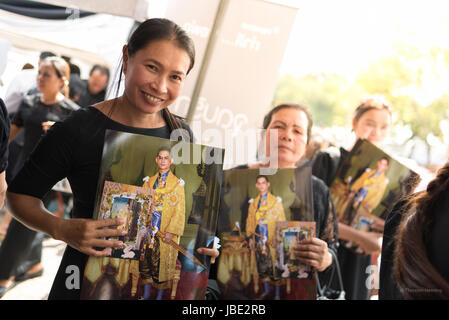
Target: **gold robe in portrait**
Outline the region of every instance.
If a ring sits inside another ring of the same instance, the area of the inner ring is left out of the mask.
[[[273,246],[275,240],[276,222],[281,221],[286,221],[284,210],[282,204],[282,200],[276,197],[269,192],[268,193],[265,206],[267,211],[265,215],[267,218],[268,236],[267,243],[270,247],[271,257],[273,268],[275,264],[275,250]],[[257,210],[257,206],[261,197],[260,194],[254,199],[250,200],[251,202],[248,211],[248,216],[246,222],[246,233],[248,237],[252,236],[256,242],[255,235],[254,235],[258,222],[256,216]],[[257,273],[257,267],[256,269],[253,263],[251,269],[251,274]],[[274,268],[273,273],[274,275]]]
[[[160,231],[164,233],[166,232],[174,234],[172,240],[178,244],[182,235],[183,235],[185,223],[185,200],[184,181],[178,178],[170,171],[166,179],[166,184],[162,210],[161,224]],[[174,248],[160,239],[160,253],[159,276],[158,278],[160,282],[171,280],[174,276],[178,251]],[[158,177],[158,173],[143,184],[143,187],[152,189],[154,184]]]
[[[365,207],[370,213],[375,209],[380,202],[384,194],[386,188],[388,184],[388,180],[384,172],[383,172],[376,176],[374,170],[367,169],[354,183],[351,187],[351,191],[357,193],[360,188],[365,187],[367,190],[367,194],[361,202],[361,206]]]

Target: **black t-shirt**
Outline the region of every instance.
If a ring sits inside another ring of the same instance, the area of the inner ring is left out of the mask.
[[[315,156],[312,161],[312,174],[318,178],[325,182],[326,185],[330,187],[331,184],[337,173],[338,169],[340,165],[346,158],[349,154],[349,152],[343,148],[335,149],[337,148],[331,148],[328,150],[316,152],[318,153]]]
[[[170,138],[170,129],[166,126],[159,128],[151,129],[130,127],[114,121],[95,108],[89,107],[78,110],[63,122],[55,123],[43,138],[30,157],[9,187],[9,191],[28,195],[42,199],[45,194],[60,180],[66,177],[70,183],[74,199],[72,218],[92,218],[103,149],[105,130],[108,129],[163,138]],[[80,289],[66,289],[66,280],[71,274],[66,273],[68,267],[72,265],[77,267],[79,271],[80,283],[84,273],[84,269],[88,256],[68,246],[63,257],[48,299],[80,299]],[[182,126],[192,136],[191,131],[184,122],[180,121]]]
[[[0,173],[6,169],[8,162],[8,143],[10,131],[10,124],[6,107],[2,99],[0,99]]]
[[[24,144],[21,152],[14,167],[16,170],[20,169],[26,159],[32,152],[42,136],[45,133],[42,127],[42,123],[48,121],[52,121],[56,122],[61,121],[68,117],[71,113],[80,107],[67,98],[53,104],[44,104],[40,99],[41,93],[25,96],[16,113],[11,123],[24,129]],[[9,175],[14,177],[15,173]]]
[[[395,246],[395,239],[402,217],[403,208],[406,202],[402,201],[396,204],[386,218],[383,237],[380,269],[379,278],[379,300],[394,300],[403,299],[403,297],[397,286],[393,273],[394,256]]]

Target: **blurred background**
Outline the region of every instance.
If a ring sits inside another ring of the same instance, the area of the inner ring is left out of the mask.
[[[97,63],[107,65],[112,73],[107,97],[115,97],[114,87],[123,44],[137,23],[151,17],[168,17],[184,27],[194,39],[197,49],[196,64],[180,98],[171,108],[175,113],[188,118],[200,143],[227,147],[226,165],[248,162],[252,159],[237,159],[232,147],[238,134],[248,129],[256,130],[261,127],[263,115],[273,106],[280,102],[303,102],[311,109],[315,122],[314,142],[322,148],[330,145],[345,146],[352,140],[350,125],[351,113],[365,94],[381,94],[392,103],[395,113],[395,124],[385,146],[386,151],[415,165],[433,171],[448,159],[449,149],[449,67],[449,2],[441,0],[418,1],[294,0],[289,1],[237,0],[144,0],[72,1],[56,0],[32,1],[0,0],[0,43],[5,50],[1,59],[4,71],[1,77],[0,98],[7,94],[8,85],[25,63],[37,66],[39,52],[46,50],[69,57],[81,70],[80,78],[87,79],[91,66]],[[251,136],[247,141],[249,158],[256,156],[257,137]],[[203,132],[208,129],[218,130],[224,134],[218,140]],[[226,141],[226,130],[231,131],[231,137]]]

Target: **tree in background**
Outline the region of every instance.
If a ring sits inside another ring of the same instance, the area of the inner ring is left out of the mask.
[[[394,54],[382,57],[372,63],[365,69],[360,71],[355,80],[348,80],[344,76],[336,74],[311,74],[301,77],[286,75],[280,78],[272,104],[289,101],[302,102],[309,106],[314,117],[314,122],[320,127],[345,126],[349,127],[352,113],[359,100],[366,94],[382,94],[393,106],[397,116],[396,125],[410,128],[411,134],[407,137],[408,142],[420,140],[427,146],[428,155],[432,152],[432,145],[429,141],[429,137],[443,141],[442,121],[449,119],[449,63],[449,50],[435,47],[426,49],[420,49],[416,47],[397,42],[394,48]],[[430,164],[430,155],[426,165]]]

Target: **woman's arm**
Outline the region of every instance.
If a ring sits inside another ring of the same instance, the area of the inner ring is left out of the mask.
[[[9,141],[10,142],[15,138],[22,128],[23,127],[20,127],[14,124],[12,124],[11,127]]]
[[[107,219],[103,220],[81,219],[64,219],[56,216],[44,208],[42,201],[38,198],[26,195],[9,192],[7,192],[8,204],[14,217],[31,229],[49,234],[54,238],[65,242],[70,246],[87,255],[100,256],[106,256],[109,254],[108,250],[99,250],[96,248],[105,248],[120,247],[124,244],[120,241],[100,239],[104,237],[116,237],[124,235],[125,231],[108,228],[121,225],[125,222],[120,219]]]
[[[382,233],[372,232],[368,232],[355,229],[343,223],[339,223],[339,238],[344,240],[351,241],[362,248],[366,254],[373,254],[380,253],[381,249],[381,246],[378,239],[382,237]]]

